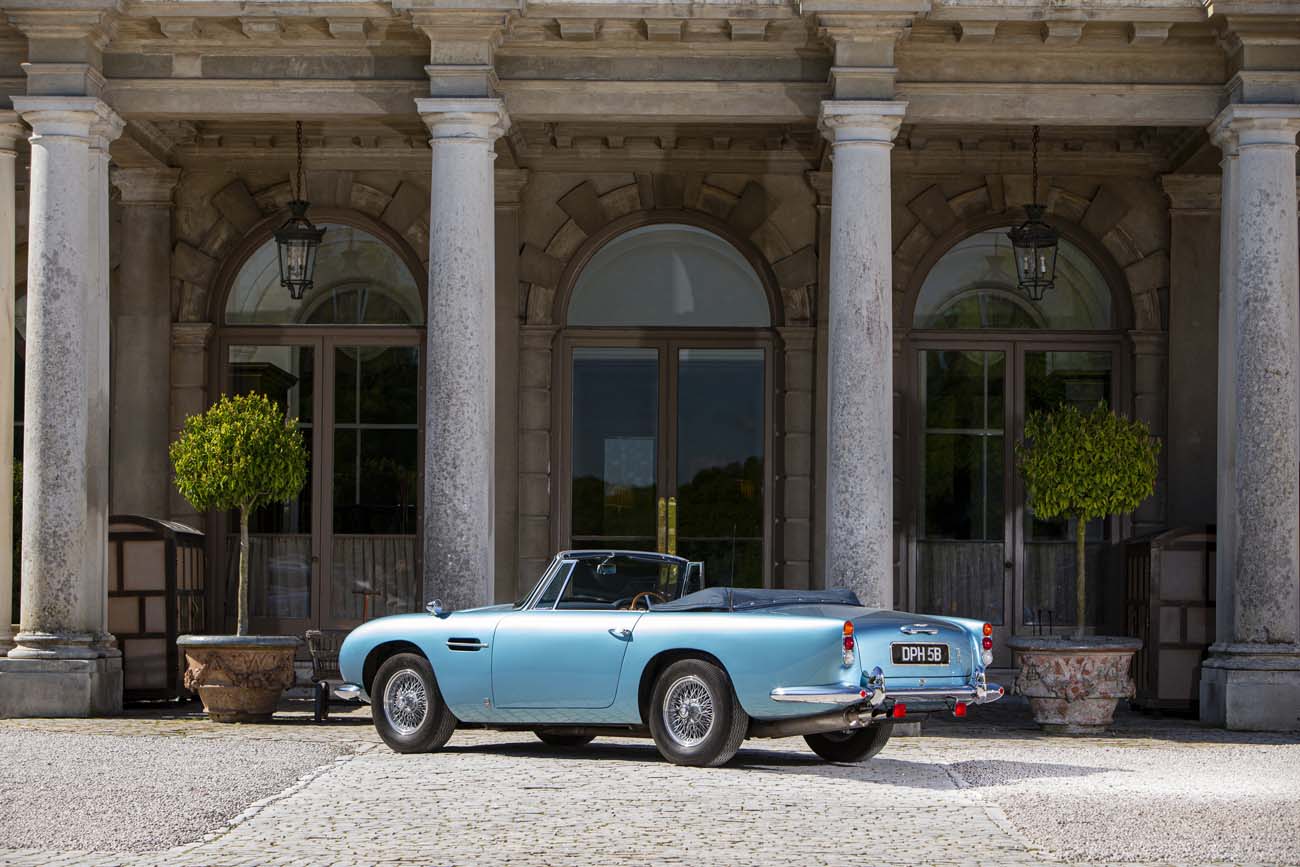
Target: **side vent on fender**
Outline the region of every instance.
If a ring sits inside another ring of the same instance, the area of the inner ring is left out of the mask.
[[[478,639],[479,638],[472,637],[450,637],[446,643],[449,650],[456,651],[466,651],[470,652],[484,649],[489,646]]]

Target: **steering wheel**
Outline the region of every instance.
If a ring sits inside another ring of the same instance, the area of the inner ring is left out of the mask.
[[[646,607],[646,611],[650,610],[649,600],[653,597],[654,601],[665,603],[669,600],[661,594],[653,591],[644,591],[635,594],[629,605],[629,610],[636,610],[638,601],[644,598],[647,600]]]

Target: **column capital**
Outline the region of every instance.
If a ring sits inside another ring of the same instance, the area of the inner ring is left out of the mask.
[[[117,130],[119,135],[121,120],[106,103],[96,97],[78,96],[13,96],[12,101],[14,109],[24,122],[31,126],[33,136],[69,136],[87,139],[109,133],[114,123],[119,124]]]
[[[1239,104],[1230,105],[1224,108],[1208,128],[1212,141],[1229,155],[1241,147],[1265,146],[1289,146],[1295,149],[1297,136],[1300,132],[1300,104]]]
[[[495,98],[422,98],[416,100],[417,109],[430,132],[433,143],[443,140],[467,141],[478,140],[490,145],[508,130],[510,122],[503,99]]]
[[[27,127],[21,123],[19,112],[8,110],[0,110],[0,155],[13,155],[19,139],[25,139],[28,134]]]
[[[826,100],[821,103],[819,126],[825,136],[835,145],[850,143],[876,144],[889,147],[898,133],[905,116],[907,105],[906,101],[888,100]]]
[[[1161,186],[1170,202],[1170,210],[1180,212],[1194,212],[1217,211],[1221,203],[1222,180],[1219,175],[1191,174],[1166,174],[1159,177]]]
[[[174,168],[159,169],[151,168],[114,168],[110,175],[111,182],[120,191],[122,203],[130,205],[145,205],[170,206],[174,190],[180,179],[181,170]]]
[[[179,351],[200,352],[207,350],[211,338],[215,330],[215,325],[210,322],[174,322],[171,326],[172,349]]]

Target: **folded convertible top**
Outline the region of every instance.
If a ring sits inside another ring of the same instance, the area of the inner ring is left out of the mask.
[[[782,606],[812,604],[861,605],[855,594],[847,589],[812,590],[765,589],[713,587],[685,595],[675,601],[653,604],[652,611],[739,611]]]

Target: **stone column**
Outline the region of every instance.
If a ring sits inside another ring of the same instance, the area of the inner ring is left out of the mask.
[[[91,219],[101,201],[92,195],[92,141],[96,127],[114,117],[105,103],[92,97],[13,97],[14,107],[33,129],[30,185],[27,355],[25,416],[21,626],[8,658],[0,661],[0,707],[5,715],[72,716],[117,712],[121,710],[121,662],[103,644],[105,602],[100,575],[87,572],[90,474],[87,467],[91,385],[88,369],[96,327],[91,326],[100,240],[90,237]]]
[[[1234,361],[1220,389],[1220,415],[1229,414],[1233,428],[1219,440],[1221,478],[1218,523],[1232,539],[1227,552],[1221,546],[1218,601],[1222,626],[1201,673],[1201,712],[1203,719],[1235,729],[1293,729],[1300,714],[1300,392],[1300,254],[1297,249],[1296,136],[1300,129],[1300,105],[1238,105],[1225,108],[1210,130],[1225,152],[1223,212],[1225,218],[1221,325],[1230,350],[1220,356]]]
[[[828,327],[828,387],[826,585],[853,588],[864,605],[889,609],[893,607],[893,445],[892,402],[893,376],[890,152],[907,106],[903,101],[823,101],[820,122],[833,147]]]
[[[426,354],[423,584],[426,601],[439,598],[448,609],[462,609],[492,601],[494,548],[492,511],[495,332],[493,145],[509,124],[502,100],[490,98],[418,98],[417,107],[430,132],[432,154]]]
[[[169,515],[169,404],[171,373],[171,204],[180,169],[117,169],[112,176],[122,201],[120,270],[112,296],[112,435],[110,449],[111,487],[110,512],[122,514],[140,514],[164,518]]]
[[[16,141],[25,135],[25,129],[18,121],[18,113],[0,110],[0,656],[4,656],[13,645],[13,617],[12,602],[15,573],[13,561],[12,502],[14,405],[11,398],[14,392],[14,357],[15,335],[14,315],[16,234],[15,209]]]

